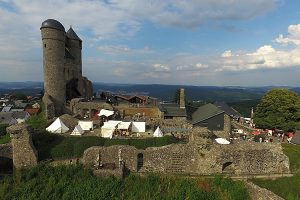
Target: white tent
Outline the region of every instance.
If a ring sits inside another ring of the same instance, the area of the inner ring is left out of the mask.
[[[103,124],[102,128],[116,128],[118,124],[120,124],[122,121],[109,120],[108,122],[104,122],[104,126]]]
[[[216,138],[215,141],[219,144],[229,144],[231,143],[227,140],[223,138]]]
[[[101,136],[105,138],[112,138],[113,136],[113,135],[115,128],[103,128],[102,126],[101,131]]]
[[[83,129],[81,130],[88,131],[93,130],[93,121],[78,121],[78,125],[81,125],[79,126]]]
[[[109,120],[108,122],[104,122],[104,124],[101,128],[101,136],[105,138],[112,138],[113,136],[113,134],[118,124],[122,122],[123,121],[119,121]]]
[[[140,133],[141,132],[145,132],[145,128],[146,124],[145,122],[132,122],[132,132],[136,132]]]
[[[153,135],[153,137],[163,137],[163,134],[159,127],[158,126]]]
[[[72,133],[69,135],[80,135],[81,136],[84,132],[84,131],[81,127],[80,125],[77,125],[74,129]]]
[[[48,131],[54,133],[64,133],[68,131],[70,129],[59,119],[61,118],[57,118],[50,126],[45,129]]]
[[[132,122],[121,122],[120,124],[119,122],[117,129],[122,130],[128,130],[131,123]]]
[[[104,116],[108,117],[114,114],[114,111],[107,110],[105,109],[101,109],[98,115],[99,116]]]

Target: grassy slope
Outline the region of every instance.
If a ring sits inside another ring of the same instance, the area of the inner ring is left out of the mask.
[[[294,175],[293,177],[289,177],[279,178],[275,180],[269,180],[257,179],[253,180],[254,183],[260,186],[268,189],[272,191],[278,195],[288,200],[299,200],[300,198],[300,146],[296,145],[287,144],[283,144],[283,149],[285,154],[289,157],[290,161],[290,168]]]
[[[33,200],[38,199],[61,199],[65,200],[70,199],[82,199],[86,200],[93,199],[125,199],[129,200],[140,199],[150,200],[154,199],[161,200],[165,199],[174,200],[190,199],[221,200],[245,200],[249,199],[249,195],[243,183],[239,181],[235,181],[226,178],[216,177],[213,179],[191,179],[179,177],[156,175],[151,174],[143,177],[136,175],[130,175],[124,179],[119,179],[114,177],[104,178],[95,177],[89,170],[85,170],[80,166],[66,166],[52,167],[45,165],[41,165],[25,171],[19,171],[12,177],[8,177],[0,182],[0,200],[12,199],[25,200],[29,199]]]

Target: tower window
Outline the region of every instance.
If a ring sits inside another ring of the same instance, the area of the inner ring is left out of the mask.
[[[46,44],[44,44],[44,48],[46,48]]]

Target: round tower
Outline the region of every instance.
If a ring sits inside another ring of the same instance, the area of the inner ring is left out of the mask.
[[[82,49],[82,41],[71,27],[70,28],[66,33],[67,39],[66,43],[69,51],[73,58],[74,67],[72,76],[73,78],[77,78],[82,77],[82,57],[81,53]]]
[[[43,58],[44,80],[44,85],[45,95],[49,95],[54,105],[55,112],[55,116],[58,116],[64,113],[64,109],[66,100],[66,85],[64,75],[65,40],[66,34],[63,25],[59,22],[53,19],[48,19],[42,23],[40,30],[41,30],[43,49]]]

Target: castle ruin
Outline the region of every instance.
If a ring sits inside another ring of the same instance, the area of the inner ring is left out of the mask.
[[[66,113],[66,101],[70,100],[74,98],[81,97],[88,99],[92,97],[93,93],[92,83],[86,77],[82,76],[82,58],[81,54],[82,46],[82,41],[71,27],[66,33],[64,26],[59,22],[53,19],[47,19],[42,24],[40,30],[41,30],[43,49],[44,83],[44,92],[43,101],[45,105],[47,119],[51,119],[56,116]]]

